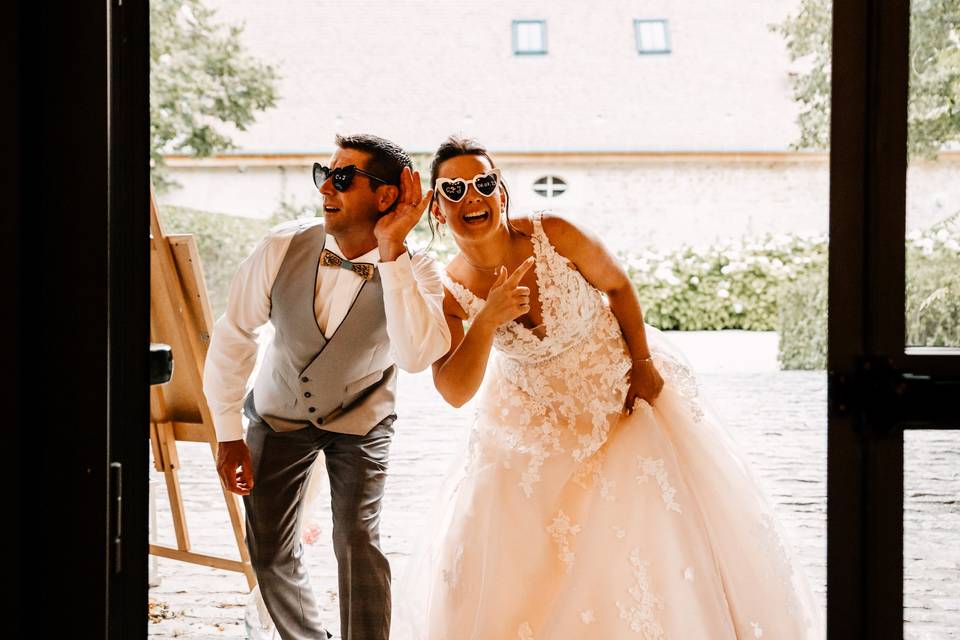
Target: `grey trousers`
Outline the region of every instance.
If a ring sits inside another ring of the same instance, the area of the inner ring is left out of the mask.
[[[325,640],[328,636],[320,621],[319,612],[303,559],[303,547],[299,537],[303,506],[302,501],[311,468],[320,450],[324,451],[330,487],[333,524],[333,544],[338,566],[341,636],[342,640],[389,640],[391,613],[391,576],[389,564],[379,545],[379,525],[389,454],[396,416],[391,415],[363,436],[334,433],[309,426],[296,431],[276,432],[262,422],[251,420],[246,439],[252,458],[254,489],[243,497],[246,511],[246,541],[264,602],[283,640]]]

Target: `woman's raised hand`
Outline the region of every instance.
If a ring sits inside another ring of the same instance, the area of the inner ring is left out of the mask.
[[[491,287],[487,296],[486,303],[478,316],[495,327],[512,320],[530,311],[530,291],[529,287],[519,285],[520,280],[534,263],[534,258],[530,257],[523,262],[508,276],[505,267],[501,266],[497,277]]]

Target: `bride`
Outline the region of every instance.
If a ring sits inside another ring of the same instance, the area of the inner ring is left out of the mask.
[[[759,638],[782,640],[823,638],[822,623],[807,580],[793,558],[772,509],[731,437],[702,404],[696,381],[684,359],[655,328],[644,324],[636,294],[624,271],[596,237],[559,217],[537,214],[526,218],[508,219],[508,192],[488,152],[474,141],[451,137],[439,148],[432,162],[433,219],[450,231],[460,251],[446,268],[444,308],[452,337],[451,350],[433,365],[435,387],[449,404],[459,407],[479,393],[465,461],[445,486],[431,536],[412,557],[400,591],[406,598],[416,637],[438,640],[496,639],[549,640],[583,638],[709,640]]]

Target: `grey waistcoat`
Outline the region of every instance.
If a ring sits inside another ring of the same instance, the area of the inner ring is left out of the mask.
[[[253,388],[247,396],[244,409],[249,418],[265,422],[276,431],[292,431],[311,425],[333,432],[364,435],[394,411],[397,371],[390,357],[380,271],[363,284],[353,304],[335,333],[327,340],[317,323],[314,302],[320,257],[326,238],[324,224],[306,223],[293,237],[271,290],[271,321],[277,332],[267,349]]]

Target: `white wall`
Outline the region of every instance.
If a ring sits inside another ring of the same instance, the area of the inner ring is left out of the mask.
[[[180,187],[158,196],[160,204],[182,206],[207,211],[254,218],[266,218],[276,211],[280,202],[285,198],[294,198],[301,203],[314,199],[319,204],[319,198],[313,185],[310,167],[272,166],[248,166],[241,165],[224,167],[177,167],[169,171],[170,177],[180,183]]]
[[[807,161],[773,164],[767,162],[705,161],[627,162],[593,165],[584,162],[561,166],[523,167],[508,174],[516,185],[516,212],[547,207],[593,229],[614,250],[643,246],[674,247],[683,244],[706,244],[721,238],[764,233],[820,233],[827,229],[827,163]],[[569,183],[567,192],[551,201],[533,194],[531,184],[549,170]]]
[[[565,159],[523,160],[500,162],[512,199],[511,213],[518,215],[544,208],[566,216],[598,233],[612,249],[654,245],[666,248],[685,244],[701,244],[746,234],[783,233],[826,234],[828,227],[829,178],[826,158],[773,161],[739,160],[627,160],[598,162],[569,156]],[[216,168],[176,168],[170,172],[184,187],[160,197],[162,203],[236,215],[265,218],[275,211],[282,198],[302,204],[319,201],[307,166],[251,166]],[[960,209],[960,157],[952,157],[932,163],[920,163],[909,170],[909,228],[923,228]],[[548,173],[563,178],[569,187],[562,196],[549,200],[533,193],[533,182]]]

